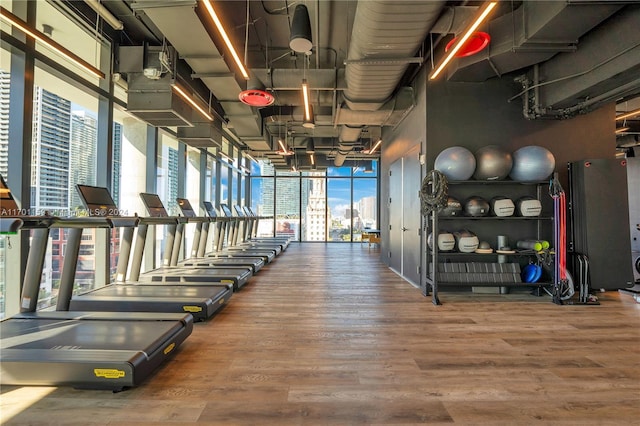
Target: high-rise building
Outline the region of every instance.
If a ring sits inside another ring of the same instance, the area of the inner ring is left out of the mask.
[[[165,206],[170,215],[179,215],[180,211],[176,200],[178,196],[178,150],[170,147],[168,149],[168,176],[166,200],[168,200]]]
[[[112,140],[112,177],[111,194],[117,206],[120,206],[119,202],[120,192],[121,173],[122,155],[122,148],[123,126],[119,123],[114,122]]]
[[[358,201],[358,208],[363,226],[366,227],[377,228],[377,211],[376,196],[371,196],[369,197],[364,197]]]
[[[71,117],[71,132],[69,144],[69,162],[70,166],[69,187],[69,198],[70,200],[68,208],[71,210],[83,208],[83,204],[75,187],[77,183],[92,185],[96,185],[96,160],[97,138],[97,119],[88,114],[84,111],[73,111]]]
[[[8,142],[9,120],[9,107],[10,85],[10,73],[0,69],[0,175],[6,178],[8,171]]]
[[[69,205],[70,138],[71,116],[71,102],[40,87],[36,87],[34,93],[31,175],[31,205],[35,212],[62,210],[68,209]]]
[[[324,241],[327,227],[326,216],[327,211],[326,206],[326,179],[324,177],[316,179],[305,179],[308,183],[308,200],[306,205],[305,220],[305,241]]]

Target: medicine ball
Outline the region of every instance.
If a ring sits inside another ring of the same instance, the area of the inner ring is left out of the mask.
[[[529,217],[540,216],[542,209],[541,202],[537,199],[533,197],[529,196],[523,196],[517,200],[516,205],[517,215],[525,217]]]
[[[450,233],[445,231],[441,231],[438,235],[438,243],[437,241],[439,251],[451,251],[455,249],[456,242],[454,236]],[[428,236],[428,245],[431,250],[433,250],[433,237],[431,232]]]
[[[476,166],[473,178],[477,180],[501,180],[507,177],[512,169],[513,161],[511,153],[496,145],[489,145],[477,150],[475,154],[476,162]]]
[[[491,215],[499,217],[504,217],[513,216],[515,210],[515,206],[512,200],[504,196],[497,196],[492,198],[490,203],[491,207]]]
[[[461,202],[456,199],[452,197],[448,197],[446,207],[439,212],[438,216],[460,216],[462,213],[462,207]]]
[[[435,161],[435,169],[441,172],[450,180],[468,180],[474,173],[476,166],[476,160],[472,152],[462,146],[455,146],[444,149],[438,156]]]
[[[474,233],[470,231],[465,229],[460,231],[454,232],[454,236],[456,241],[456,247],[459,252],[464,253],[471,253],[475,251],[478,247],[479,241],[477,237]]]
[[[515,181],[530,182],[545,180],[552,174],[555,168],[555,159],[552,153],[544,147],[536,146],[535,145],[522,147],[513,153],[513,165],[510,174],[511,179]]]
[[[464,212],[466,216],[478,217],[483,216],[488,216],[490,208],[489,204],[486,200],[481,197],[477,196],[471,196],[465,201],[464,206]]]

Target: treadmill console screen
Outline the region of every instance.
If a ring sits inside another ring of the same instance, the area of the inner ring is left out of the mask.
[[[76,187],[79,194],[90,216],[120,216],[120,212],[112,198],[107,188],[77,184]]]
[[[182,198],[177,198],[176,200],[182,212],[185,217],[197,217],[197,216],[190,203],[188,199]]]
[[[140,193],[141,198],[146,207],[150,217],[168,217],[168,214],[161,200],[157,194],[145,193]]]
[[[221,206],[220,206],[224,213],[226,217],[231,217],[233,216],[231,211],[227,204],[221,204]]]
[[[3,177],[0,174],[0,216],[18,216],[23,215],[16,202],[10,190],[6,184]]]
[[[237,216],[241,217],[245,216],[243,210],[242,212],[242,208],[238,205],[234,205],[234,209],[236,210]]]
[[[213,207],[212,203],[208,201],[204,201],[203,204],[209,216],[213,218],[217,217],[217,214],[214,207]]]

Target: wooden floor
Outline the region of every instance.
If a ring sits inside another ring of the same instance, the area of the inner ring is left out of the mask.
[[[615,292],[600,294],[601,306],[556,306],[548,298],[525,294],[496,295],[440,293],[444,305],[436,307],[417,290],[379,262],[379,251],[360,244],[294,244],[248,283],[221,313],[207,322],[195,324],[194,331],[175,356],[140,387],[119,393],[40,387],[2,387],[1,424],[64,425],[297,425],[412,424],[521,425],[532,424],[609,425],[640,424],[640,306],[630,297]]]

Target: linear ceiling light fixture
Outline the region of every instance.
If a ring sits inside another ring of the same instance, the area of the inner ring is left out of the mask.
[[[210,121],[214,121],[214,118],[197,103],[195,101],[191,96],[184,91],[181,87],[176,84],[172,84],[172,89],[201,114],[205,118]]]
[[[616,121],[624,120],[630,118],[640,115],[640,108],[623,114],[622,115],[616,116]]]
[[[461,49],[474,32],[483,22],[498,3],[497,1],[489,2],[481,8],[478,16],[467,29],[455,45],[450,49],[445,57],[431,74],[430,78],[431,80],[435,79],[455,56],[457,52]]]
[[[373,146],[370,150],[365,150],[364,153],[370,155],[374,153],[381,144],[382,143],[382,139],[379,139]]]
[[[306,79],[303,79],[302,82],[303,101],[304,105],[304,120],[306,121],[310,121],[311,119],[311,110],[309,98],[310,98],[309,93],[309,87]]]
[[[243,77],[247,80],[249,80],[249,75],[244,65],[240,59],[227,34],[210,1],[211,0],[202,0],[202,2],[205,6],[205,8],[216,26],[217,29],[224,41],[227,47],[238,67]]]
[[[623,127],[615,130],[615,134],[619,134],[627,132],[629,129],[630,131],[630,127]]]
[[[309,119],[307,119],[306,114],[302,124],[303,127],[309,129],[314,129],[315,127],[315,120],[313,110],[313,106],[309,104]]]
[[[41,32],[28,26],[28,24],[4,8],[0,6],[0,18],[18,29],[38,42],[42,44],[94,76],[101,79],[105,79],[105,74],[101,71],[70,51]]]
[[[281,148],[282,149],[276,152],[276,153],[280,155],[289,156],[294,154],[294,151],[292,150],[287,149],[287,147],[283,141],[281,140],[283,139],[278,139],[278,142]]]

